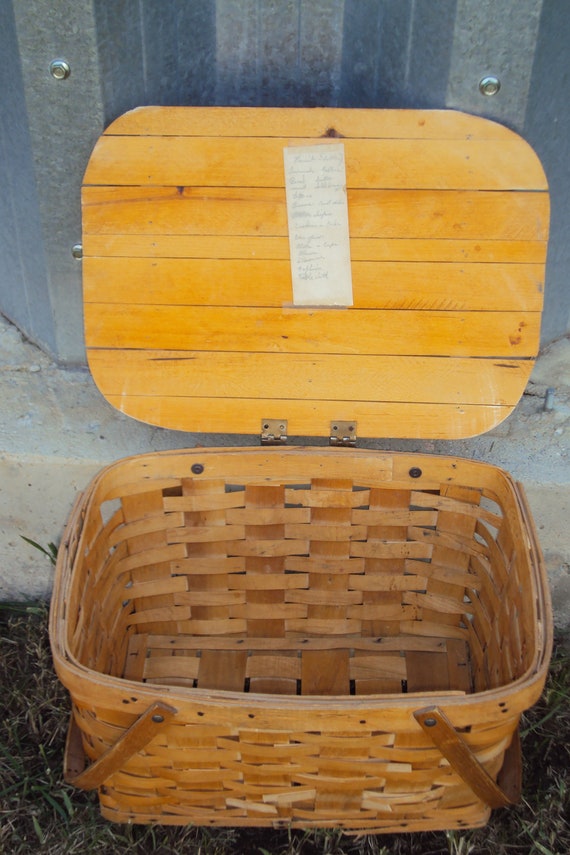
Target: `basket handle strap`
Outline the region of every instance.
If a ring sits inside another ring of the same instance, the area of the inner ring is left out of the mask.
[[[85,791],[99,788],[107,779],[121,768],[134,754],[143,749],[176,714],[178,710],[161,702],[156,702],[149,707],[120,737],[107,751],[92,764],[85,769],[85,755],[83,750],[80,730],[72,715],[66,744],[64,766],[65,781]]]
[[[414,712],[415,719],[437,747],[453,769],[472,790],[477,796],[492,808],[504,807],[516,803],[520,794],[520,743],[517,730],[510,747],[505,753],[505,760],[499,778],[500,783],[495,782],[474,754],[468,744],[455,729],[443,711],[436,706],[430,706]]]

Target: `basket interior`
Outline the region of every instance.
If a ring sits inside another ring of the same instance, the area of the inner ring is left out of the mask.
[[[261,693],[340,696],[453,690],[472,693],[505,685],[523,674],[529,665],[533,644],[521,635],[533,616],[523,594],[528,573],[499,497],[487,488],[445,483],[437,489],[404,489],[398,485],[372,486],[346,479],[314,478],[306,483],[273,482],[236,484],[224,479],[188,478],[131,485],[124,495],[93,505],[85,524],[85,538],[77,560],[67,609],[69,652],[85,666],[114,677],[157,684]]]

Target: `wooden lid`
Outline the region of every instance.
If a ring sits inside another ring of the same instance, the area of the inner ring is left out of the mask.
[[[85,333],[89,366],[100,391],[119,411],[158,426],[193,432],[259,433],[263,419],[287,420],[289,435],[326,436],[334,420],[356,423],[359,437],[460,438],[487,431],[510,414],[523,392],[538,351],[549,213],[547,182],[535,153],[519,136],[494,122],[452,111],[241,108],[190,108],[142,107],[117,119],[97,142],[85,175],[83,191]],[[354,305],[340,309],[293,306],[285,189],[283,149],[291,145],[327,142],[344,144]]]

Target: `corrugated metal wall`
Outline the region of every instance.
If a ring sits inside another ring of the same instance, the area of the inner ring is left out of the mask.
[[[275,0],[204,0],[197,2],[148,0],[98,1],[94,3],[106,119],[113,118],[134,103],[305,106],[442,106],[445,102],[453,46],[457,0]]]
[[[567,109],[570,25],[566,0],[54,0],[5,0],[0,6],[0,43],[3,52],[2,121],[0,179],[6,191],[0,195],[0,310],[63,362],[83,362],[79,261],[72,259],[71,248],[80,238],[79,185],[91,148],[104,126],[124,111],[142,104],[320,105],[366,107],[453,107],[499,119],[525,135],[541,155],[551,182],[553,199],[553,233],[542,338],[546,342],[568,331],[570,300],[566,271],[569,262],[570,192],[569,155],[570,119]],[[491,99],[479,94],[479,79],[490,72],[501,77],[501,91]],[[55,80],[49,73],[50,61],[63,56],[72,68],[68,80]]]

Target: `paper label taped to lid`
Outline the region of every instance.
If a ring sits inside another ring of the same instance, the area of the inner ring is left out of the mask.
[[[353,305],[344,145],[335,143],[306,146],[292,146],[284,149],[285,178],[293,294],[293,304],[297,306],[329,306],[344,307]]]

